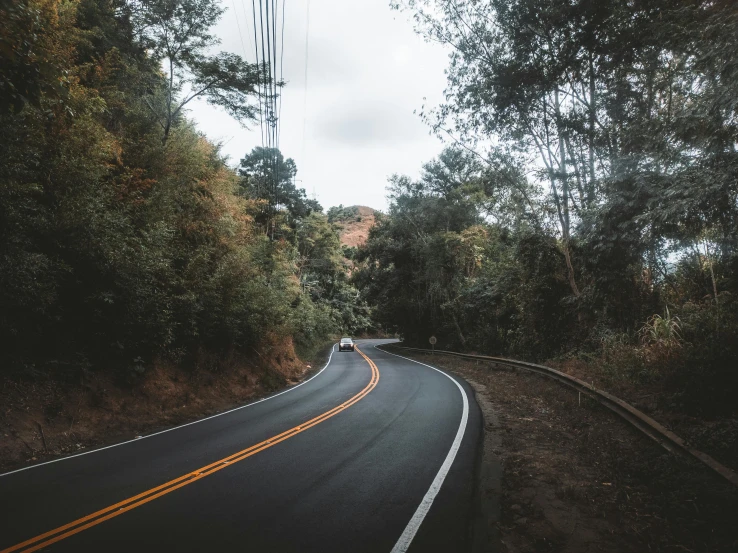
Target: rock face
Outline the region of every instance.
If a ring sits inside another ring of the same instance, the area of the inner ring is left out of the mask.
[[[342,208],[341,213],[336,213],[334,222],[341,227],[340,238],[341,244],[351,247],[357,247],[364,244],[368,237],[369,231],[375,223],[376,217],[376,211],[370,207],[364,206],[349,206],[351,207]]]

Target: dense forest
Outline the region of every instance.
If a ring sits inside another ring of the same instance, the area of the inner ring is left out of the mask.
[[[557,0],[405,0],[393,6],[414,16],[417,32],[450,48],[446,104],[424,109],[422,115],[449,147],[426,166],[419,180],[397,175],[390,180],[390,211],[372,231],[367,245],[358,253],[364,264],[355,279],[375,308],[378,322],[424,348],[430,334],[438,336],[438,347],[542,360],[571,356],[589,360],[615,377],[640,382],[658,380],[675,391],[676,402],[702,410],[733,410],[738,389],[738,125],[738,6],[733,1],[667,0],[568,2]]]
[[[442,347],[544,360],[573,356],[594,361],[615,376],[638,382],[660,380],[681,391],[685,405],[727,407],[738,386],[738,123],[738,9],[732,1],[669,0],[566,2],[559,0],[403,0],[392,6],[414,17],[417,33],[450,49],[444,105],[423,108],[422,116],[448,146],[416,179],[396,174],[390,181],[388,214],[378,216],[366,246],[340,247],[339,220],[360,218],[352,208],[334,207],[327,214],[296,185],[296,164],[275,148],[256,146],[234,167],[187,117],[187,105],[203,99],[248,125],[257,119],[264,73],[235,54],[219,53],[212,29],[224,11],[214,0],[2,0],[0,7],[0,319],[0,369],[5,375],[73,374],[82,367],[143,371],[158,358],[195,366],[200,358],[264,351],[286,339],[305,351],[340,332],[355,334],[371,328],[400,333],[409,343],[424,344],[433,333]]]
[[[161,359],[193,367],[208,357],[210,365],[235,352],[253,355],[292,340],[300,352],[315,347],[340,332],[357,332],[369,325],[368,312],[348,278],[337,231],[317,203],[294,185],[296,165],[274,149],[255,147],[235,169],[186,117],[186,107],[195,97],[209,101],[245,123],[253,123],[258,107],[259,68],[230,53],[212,54],[218,41],[210,31],[224,11],[212,0],[134,2],[125,0],[2,0],[0,7],[0,342],[0,370],[5,375],[33,376],[42,373],[73,377],[80,370],[114,370],[135,376]]]
[[[305,23],[305,51],[279,1],[241,5],[250,31],[270,29],[253,50],[256,63],[221,49],[216,29],[231,3],[220,0],[0,0],[0,493],[14,514],[0,518],[2,551],[41,550],[69,537],[68,550],[179,550],[247,543],[255,550],[350,550],[349,543],[403,550],[737,552],[738,388],[738,0],[382,0],[378,0],[321,2],[323,11],[310,13],[310,2],[287,2],[291,22]],[[330,182],[355,187],[386,161],[426,148],[401,115],[430,59],[398,31],[390,16],[403,19],[411,38],[440,44],[449,55],[441,104],[417,106],[428,131],[442,141],[415,174],[390,176],[386,206],[322,206],[298,186],[298,166],[278,145],[281,92],[291,79],[277,76],[277,39],[304,66],[305,122],[314,111],[310,164]],[[254,131],[234,160],[198,129],[192,113],[204,101]],[[559,374],[514,363],[447,356],[448,350],[538,362],[579,380],[574,388]],[[320,23],[313,56],[310,94],[324,109],[307,110],[309,18]],[[340,336],[388,339],[359,341],[360,351],[330,354]],[[233,17],[245,56],[244,36],[233,1]],[[143,506],[110,526],[96,525]]]

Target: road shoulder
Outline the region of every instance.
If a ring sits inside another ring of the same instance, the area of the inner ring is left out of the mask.
[[[572,391],[542,377],[522,372],[493,370],[485,364],[436,356],[412,355],[417,359],[456,374],[472,383],[485,416],[485,441],[484,460],[480,469],[480,512],[483,519],[495,486],[485,480],[484,466],[499,459],[504,471],[501,484],[499,519],[489,518],[488,532],[480,544],[478,536],[475,551],[498,551],[521,553],[551,551],[578,553],[593,551],[617,552],[666,551],[720,552],[735,551],[738,541],[734,520],[738,507],[738,494],[699,464],[669,453],[596,403]],[[494,548],[496,535],[499,539],[499,549]]]
[[[501,445],[501,434],[502,428],[492,403],[488,397],[487,387],[472,379],[464,376],[466,380],[474,391],[476,400],[482,412],[483,418],[482,444],[478,465],[476,482],[477,512],[472,523],[472,552],[477,553],[495,553],[501,550],[499,526],[501,511],[502,476],[503,472],[501,460],[499,456]]]

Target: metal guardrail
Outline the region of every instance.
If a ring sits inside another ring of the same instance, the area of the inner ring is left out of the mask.
[[[383,346],[402,350],[451,356],[491,363],[496,368],[505,367],[525,370],[541,374],[554,379],[594,399],[630,423],[672,453],[682,453],[699,461],[734,485],[738,487],[738,474],[731,469],[718,462],[710,456],[688,445],[686,441],[644,413],[624,401],[577,378],[549,367],[521,361],[489,356],[465,354],[441,350],[432,350],[399,346],[392,344],[387,344]]]

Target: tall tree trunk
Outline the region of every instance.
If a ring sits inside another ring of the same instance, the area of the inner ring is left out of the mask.
[[[705,247],[706,257],[708,264],[715,301],[717,306],[719,304],[717,287],[715,274],[714,271],[713,255],[711,253],[708,245],[706,240],[705,242]]]
[[[452,319],[462,346],[466,346],[466,339],[463,334],[460,326],[457,319],[456,315],[452,309],[451,313]]]
[[[597,104],[596,99],[596,88],[593,53],[590,53],[589,58],[589,123],[588,136],[589,158],[589,176],[587,192],[587,204],[590,208],[594,201],[595,192],[594,188],[596,179],[595,174],[595,129]]]
[[[166,121],[162,138],[162,146],[166,145],[170,133],[172,122],[172,105],[174,96],[174,92],[173,88],[174,84],[174,79],[173,68],[174,64],[170,53],[168,57],[169,63],[169,82],[167,98],[167,108]]]
[[[579,298],[580,294],[576,281],[574,269],[571,261],[570,246],[570,236],[568,223],[568,219],[564,213],[556,184],[556,179],[551,170],[549,172],[551,188],[562,232],[562,252],[564,255],[567,268],[567,274],[570,286],[575,296]]]
[[[571,261],[570,242],[570,223],[568,177],[566,162],[566,133],[561,116],[560,103],[558,91],[554,91],[554,103],[556,119],[556,127],[558,135],[559,147],[559,177],[562,187],[560,200],[556,191],[555,178],[552,183],[560,222],[562,227],[563,251],[566,263],[569,282],[572,291],[577,298],[581,295],[577,285],[573,265]]]
[[[564,241],[563,247],[563,251],[567,267],[568,277],[570,286],[575,296],[578,297],[580,296],[580,292],[577,285],[575,278],[575,274],[573,266],[571,259],[569,240],[568,239]]]

